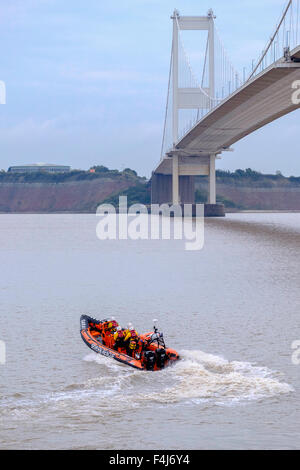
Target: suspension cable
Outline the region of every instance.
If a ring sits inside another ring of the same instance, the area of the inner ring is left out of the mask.
[[[289,0],[288,4],[278,25],[276,28],[275,32],[271,38],[268,44],[264,50],[261,58],[256,66],[250,75],[247,81],[247,82],[254,76],[260,65],[263,61],[271,46],[277,34],[278,33],[283,22],[285,23],[286,16],[290,7],[292,3],[292,0]]]
[[[164,145],[165,139],[167,122],[167,118],[169,103],[170,90],[171,82],[172,69],[173,59],[173,40],[172,42],[171,57],[170,62],[169,73],[168,88],[166,104],[165,112],[165,116],[163,133],[161,149],[161,159],[163,156]]]

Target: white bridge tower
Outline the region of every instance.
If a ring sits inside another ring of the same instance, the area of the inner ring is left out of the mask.
[[[180,168],[182,168],[182,174],[192,176],[204,174],[205,175],[209,174],[209,204],[216,204],[215,173],[215,155],[211,155],[208,162],[202,162],[200,155],[197,163],[194,157],[192,165],[180,165],[180,156],[176,150],[176,144],[179,139],[179,109],[212,109],[215,99],[215,78],[214,19],[215,17],[212,10],[209,11],[207,16],[191,17],[181,17],[176,9],[171,19],[173,20],[172,65],[173,88],[172,91],[173,102],[172,117],[172,128],[173,150],[169,154],[172,158],[172,200],[173,204],[180,204],[179,185]],[[209,84],[208,88],[196,87],[185,88],[179,86],[179,33],[184,30],[192,31],[199,30],[208,32],[208,56]],[[205,165],[210,170],[203,173],[203,163],[209,163]],[[185,160],[187,160],[188,155],[185,155]]]

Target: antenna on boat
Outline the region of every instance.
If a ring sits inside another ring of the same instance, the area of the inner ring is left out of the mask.
[[[163,333],[160,333],[156,324],[158,323],[158,321],[157,319],[153,319],[154,327],[154,332],[153,339],[157,341],[158,346],[162,345],[165,349],[165,344],[163,336]]]
[[[154,332],[157,333],[158,331],[157,325],[155,325],[159,322],[158,321],[157,319],[153,319],[154,327]]]

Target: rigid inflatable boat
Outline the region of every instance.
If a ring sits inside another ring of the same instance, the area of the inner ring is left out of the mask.
[[[180,359],[178,353],[174,350],[166,347],[163,336],[163,333],[159,332],[155,325],[153,330],[155,331],[139,335],[136,349],[133,351],[128,350],[124,344],[117,343],[114,339],[115,328],[108,329],[107,326],[111,320],[97,320],[86,315],[82,315],[80,319],[80,333],[83,340],[89,348],[98,353],[139,370],[149,370],[153,371],[160,370]],[[129,330],[119,328],[118,329],[125,332]],[[114,326],[118,326],[118,323],[114,321]]]

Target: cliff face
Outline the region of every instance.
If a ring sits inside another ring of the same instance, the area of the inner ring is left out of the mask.
[[[100,203],[112,194],[125,190],[136,185],[136,181],[121,177],[115,178],[105,177],[93,180],[79,181],[69,181],[56,183],[42,182],[0,182],[0,212],[61,212],[65,211],[76,212],[94,212]]]
[[[300,210],[300,187],[275,187],[271,188],[249,187],[236,187],[223,184],[217,184],[218,195],[226,199],[234,202],[236,206],[244,209],[269,210]]]
[[[128,205],[139,202],[146,204],[150,203],[150,188],[145,179],[138,177],[133,170],[121,172],[114,170],[108,171],[103,174],[93,174],[86,172],[75,171],[71,174],[53,175],[46,174],[32,175],[12,175],[8,173],[0,173],[0,212],[14,212],[27,213],[42,212],[46,213],[57,212],[95,212],[98,205],[105,201],[117,205],[119,193],[125,191],[128,196]],[[300,178],[258,174],[249,170],[238,170],[234,173],[217,172],[217,200],[224,203],[228,209],[261,210],[300,210]],[[195,182],[197,202],[207,202],[208,184],[207,178],[197,177]]]
[[[249,210],[293,210],[300,211],[300,177],[285,177],[280,174],[274,175],[266,175],[255,172],[251,170],[238,170],[234,173],[217,171],[217,179],[216,183],[217,193],[217,200],[224,203],[226,208]],[[196,189],[199,191],[196,194],[198,202],[203,202],[207,200],[208,188],[208,180],[204,177],[197,177],[195,183]]]

